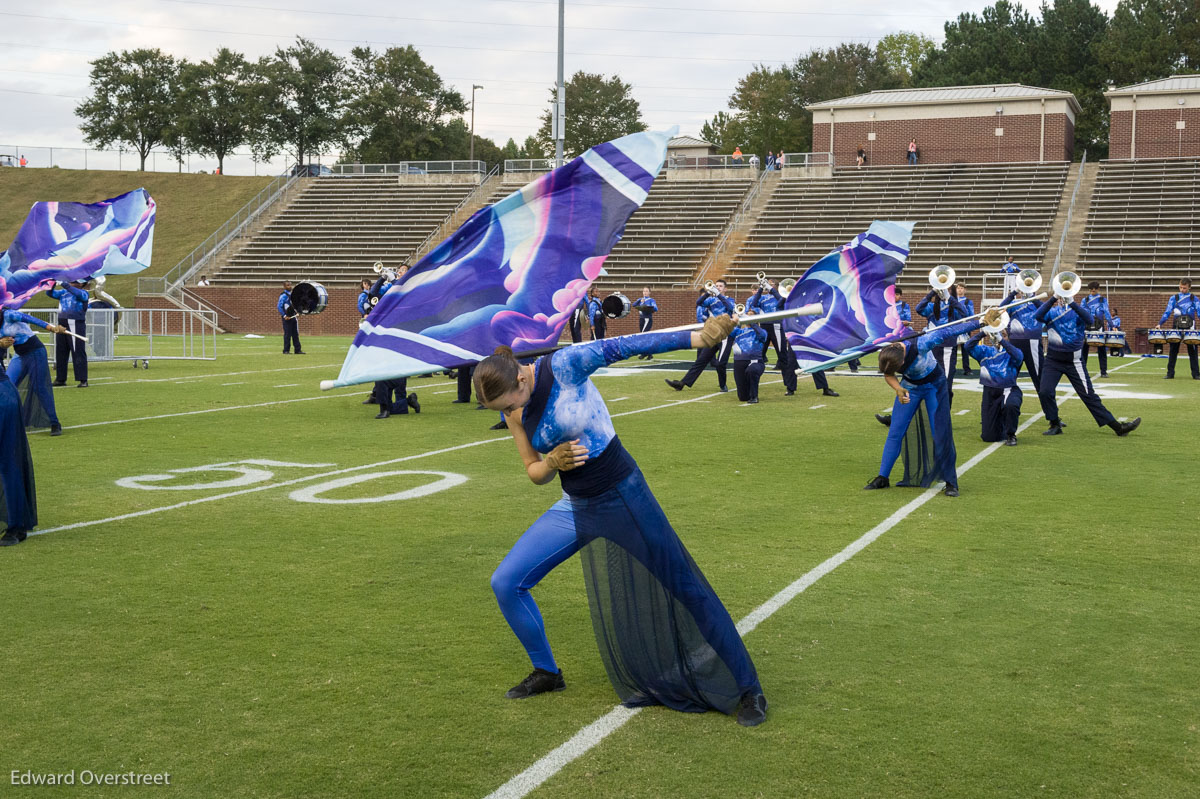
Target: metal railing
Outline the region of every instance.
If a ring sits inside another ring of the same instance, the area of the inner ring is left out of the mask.
[[[748,156],[737,158],[731,155],[684,156],[669,154],[666,163],[668,169],[751,169],[756,168]]]
[[[465,196],[436,229],[429,234],[414,250],[411,259],[414,264],[429,250],[444,238],[449,232],[448,228],[453,227],[458,213],[480,194],[491,179],[499,174],[500,164],[498,163],[486,175],[474,189]]]
[[[824,152],[808,152],[804,153],[782,153],[783,162],[777,168],[787,169],[794,167],[800,168],[829,167],[834,167],[834,157],[832,153]]]
[[[763,186],[770,175],[770,171],[763,171],[751,188],[730,221],[726,226],[718,242],[706,258],[697,274],[698,276],[693,283],[693,287],[699,287],[701,279],[707,274],[709,270],[726,247],[733,232],[750,212]]]
[[[87,311],[89,361],[133,361],[135,368],[139,360],[149,369],[149,360],[216,360],[217,324],[216,312],[211,311],[192,311],[181,309],[156,309],[119,308],[115,309],[91,309]],[[30,313],[53,321],[57,316],[57,309],[25,309]]]
[[[353,163],[337,164],[331,167],[333,176],[369,176],[484,173],[486,169],[486,162],[479,160],[451,160],[449,161],[412,161],[389,164],[371,164]]]
[[[54,168],[88,170],[139,171],[140,155],[134,150],[122,148],[104,149],[77,147],[51,147],[15,144],[0,144],[0,167],[18,167],[23,156],[29,168]],[[146,172],[179,172],[208,174],[216,172],[217,159],[192,153],[184,154],[181,163],[172,152],[152,149],[146,160]],[[285,158],[265,161],[255,160],[250,153],[228,153],[224,160],[224,174],[246,176],[269,175],[289,166]]]
[[[1080,186],[1084,175],[1087,158],[1087,151],[1085,150],[1081,159],[1075,184],[1065,219],[1052,269],[1051,279],[1058,273],[1061,257],[1069,230]]]
[[[504,161],[504,172],[548,172],[555,168],[555,159],[508,159]],[[565,164],[568,159],[564,159]]]
[[[296,175],[283,174],[277,177],[170,270],[161,277],[139,277],[138,282],[138,293],[142,295],[161,296],[174,291],[196,273],[218,252],[242,234],[250,223],[285,193],[300,178]]]

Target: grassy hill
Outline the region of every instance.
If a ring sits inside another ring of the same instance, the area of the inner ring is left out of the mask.
[[[13,241],[33,202],[47,200],[93,202],[109,198],[140,187],[147,189],[157,204],[153,259],[151,266],[142,276],[163,275],[271,181],[272,177],[242,177],[168,173],[85,170],[0,168],[0,247],[6,247]],[[136,290],[136,276],[116,276],[109,280],[106,290],[126,305],[132,305]],[[30,303],[35,307],[51,303],[44,296]]]

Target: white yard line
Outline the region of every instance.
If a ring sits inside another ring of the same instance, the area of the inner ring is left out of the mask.
[[[810,406],[809,410],[813,410],[823,408],[828,406],[824,404],[817,404],[819,405]]]
[[[566,742],[548,753],[487,796],[486,799],[521,799],[587,752],[634,717],[642,708],[631,709],[618,705],[603,716],[580,730]],[[940,484],[926,490],[839,552],[805,574],[755,609],[737,624],[738,634],[746,635],[822,577],[830,573],[913,513],[940,492]],[[980,451],[958,470],[961,476],[999,448],[1002,442],[996,442]],[[1043,415],[1039,412],[1018,428],[1021,433]]]
[[[341,363],[337,364],[313,365],[272,369],[258,369],[233,372],[196,375],[177,376],[162,378],[142,378],[130,380],[115,380],[104,384],[108,386],[113,385],[173,382],[233,376],[240,376],[315,369],[322,369],[337,370],[341,368]]]
[[[280,384],[282,385],[278,385],[274,386],[274,388],[295,387],[301,385],[299,384]]]

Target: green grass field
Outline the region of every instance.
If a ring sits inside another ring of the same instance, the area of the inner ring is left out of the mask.
[[[361,388],[321,393],[317,381],[337,375],[347,340],[305,338],[306,357],[282,356],[272,339],[221,339],[216,362],[93,363],[90,389],[56,389],[65,436],[33,435],[42,533],[0,553],[7,610],[0,641],[8,678],[0,705],[5,786],[11,772],[170,772],[170,795],[192,797],[485,797],[614,708],[616,700],[597,654],[579,566],[571,559],[535,589],[569,690],[518,703],[502,696],[530,667],[495,605],[488,578],[517,536],[559,496],[559,488],[530,484],[506,432],[488,431],[496,415],[452,403],[454,385],[444,378],[411,380],[424,412],[377,422]],[[871,417],[890,403],[890,392],[877,377],[833,374],[838,399],[821,397],[806,379],[790,399],[769,370],[757,407],[716,392],[712,373],[681,395],[661,383],[682,365],[658,358],[596,378],[622,436],[679,533],[737,621],[905,508],[887,531],[761,622],[745,639],[771,704],[768,723],[746,730],[727,717],[647,709],[549,777],[534,797],[1180,797],[1200,794],[1200,555],[1192,474],[1199,381],[1163,381],[1164,361],[1123,359],[1100,386],[1118,417],[1143,416],[1143,427],[1124,440],[1096,428],[1077,398],[1063,402],[1066,436],[1044,439],[1035,396],[1027,392],[1019,447],[989,447],[978,440],[979,395],[960,382],[955,418],[962,496],[954,500],[913,489],[860,490],[876,472],[885,431]],[[101,796],[154,795],[161,787],[28,788],[29,795]],[[446,488],[416,498],[362,502],[441,480]]]

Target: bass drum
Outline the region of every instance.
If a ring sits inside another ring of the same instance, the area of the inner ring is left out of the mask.
[[[631,309],[631,303],[629,299],[621,293],[617,292],[605,298],[601,304],[601,308],[606,317],[613,319],[622,318],[628,315]]]
[[[314,314],[321,313],[328,305],[328,292],[320,283],[309,281],[302,281],[295,284],[291,293],[291,305],[298,314]]]

